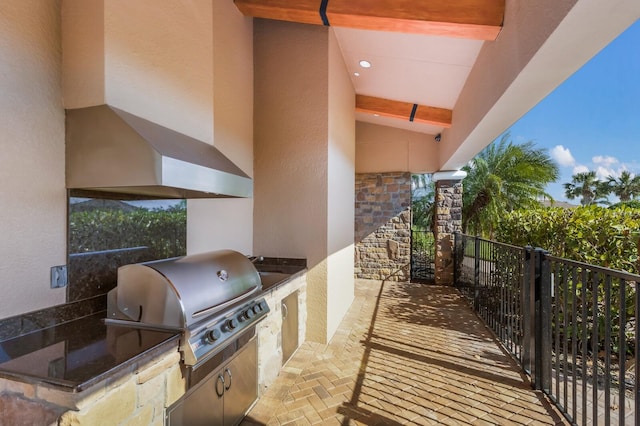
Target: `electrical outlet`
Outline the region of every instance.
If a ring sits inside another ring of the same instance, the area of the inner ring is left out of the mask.
[[[51,288],[61,288],[67,285],[67,265],[60,265],[51,267]]]

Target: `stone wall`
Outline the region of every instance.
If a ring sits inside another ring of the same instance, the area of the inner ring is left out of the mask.
[[[124,424],[132,426],[163,426],[165,409],[185,394],[186,386],[180,366],[180,355],[176,348],[168,351],[166,347],[150,360],[142,364],[135,364],[118,376],[106,379],[86,390],[76,393],[49,387],[45,385],[24,383],[0,378],[0,400],[21,401],[21,406],[29,406],[29,411],[2,412],[0,418],[0,424],[55,424],[60,426],[69,425],[109,425]]]
[[[390,173],[378,173],[356,174],[355,239],[355,278],[397,281],[408,281],[410,277],[410,268],[411,218],[410,212],[411,198],[411,175],[407,172],[395,172]]]
[[[440,180],[436,182],[436,214],[435,235],[436,247],[435,270],[435,278],[436,284],[447,285],[452,285],[454,282],[454,266],[453,255],[454,233],[462,230],[462,182],[459,180]]]

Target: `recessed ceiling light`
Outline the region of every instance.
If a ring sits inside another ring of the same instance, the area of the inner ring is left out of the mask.
[[[359,60],[359,65],[364,68],[370,68],[372,65],[369,61],[365,60],[361,60],[360,62]]]
[[[358,72],[354,72],[354,76],[357,77],[361,76],[360,75],[360,73]]]
[[[379,114],[374,114],[375,117],[379,117]]]

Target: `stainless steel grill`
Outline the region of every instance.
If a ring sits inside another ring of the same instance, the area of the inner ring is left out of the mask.
[[[179,330],[183,333],[180,348],[185,365],[195,368],[212,357],[240,335],[253,332],[252,328],[269,313],[269,308],[261,294],[262,286],[259,274],[250,260],[240,253],[230,250],[224,250],[183,257],[124,266],[118,269],[118,286],[108,294],[108,321],[138,327]]]

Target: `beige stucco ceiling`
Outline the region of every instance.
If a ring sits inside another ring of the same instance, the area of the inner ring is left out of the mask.
[[[373,31],[344,28],[334,28],[335,33],[354,87],[357,94],[442,108],[453,109],[473,65],[484,42],[479,40],[394,32]],[[356,120],[430,134],[442,133],[443,127],[357,112]],[[359,65],[359,60],[367,60],[373,65],[366,70]]]

